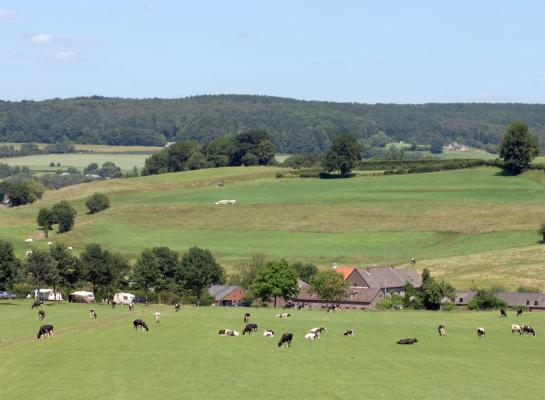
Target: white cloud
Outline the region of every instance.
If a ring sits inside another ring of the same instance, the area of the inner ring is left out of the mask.
[[[46,52],[42,55],[44,59],[53,60],[61,62],[67,62],[76,60],[79,58],[79,54],[74,51],[68,50],[63,51],[51,52]]]
[[[5,9],[0,9],[0,19],[10,19],[15,17],[16,13]]]
[[[45,33],[40,33],[29,37],[28,40],[30,43],[37,44],[49,44],[53,41],[53,37],[51,34]]]

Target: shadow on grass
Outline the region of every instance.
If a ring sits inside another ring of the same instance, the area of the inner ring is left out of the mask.
[[[11,303],[7,302],[0,301],[0,306],[17,306],[18,304]]]

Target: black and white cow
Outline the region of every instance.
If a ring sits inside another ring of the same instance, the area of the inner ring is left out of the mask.
[[[255,324],[247,324],[242,332],[244,336],[247,332],[250,336],[251,333],[256,333],[258,329],[258,326]]]
[[[536,333],[533,327],[524,325],[520,328],[522,328],[522,333],[529,335],[536,336]]]
[[[130,311],[134,311],[135,306],[134,303],[131,302],[128,306],[128,310]]]
[[[416,338],[409,338],[407,339],[402,339],[398,341],[397,340],[397,344],[404,345],[412,345],[418,342]]]
[[[308,333],[303,337],[306,339],[311,341],[318,340],[320,338],[320,334],[318,333]]]
[[[485,329],[481,327],[477,328],[477,333],[478,337],[483,338],[485,337]]]
[[[241,334],[237,331],[228,329],[222,329],[217,333],[221,336],[238,336]]]
[[[278,343],[278,347],[282,347],[283,345],[287,345],[288,348],[289,346],[290,348],[293,337],[293,334],[288,332],[287,332],[283,334],[279,342]]]
[[[179,312],[181,308],[181,307],[180,303],[176,303],[174,306],[175,310],[175,312]]]
[[[500,317],[507,317],[507,314],[505,309],[501,308],[500,311]]]
[[[291,316],[291,314],[289,313],[284,313],[286,312],[278,314],[275,316],[278,318],[290,318]]]
[[[137,319],[133,321],[133,324],[134,330],[140,330],[144,329],[147,331],[149,331],[149,329],[147,325],[144,320],[139,319]]]
[[[40,300],[35,300],[31,306],[31,309],[33,309],[40,306],[43,306],[43,302],[39,301]]]
[[[326,328],[324,327],[316,327],[318,328],[313,328],[308,332],[315,334],[321,335],[322,333],[326,331]]]
[[[250,319],[251,316],[250,313],[245,313],[244,316],[244,322],[247,323]]]
[[[346,331],[342,334],[345,336],[353,336],[355,334],[354,330],[350,329]]]
[[[284,306],[285,309],[291,309],[296,307],[296,304],[294,302],[288,301],[290,302],[287,302]]]
[[[272,330],[265,330],[263,334],[264,337],[274,337],[274,331]]]
[[[92,319],[97,319],[97,314],[95,309],[93,308],[89,310],[89,317]]]
[[[444,324],[440,324],[438,327],[438,332],[440,336],[445,336],[446,334],[446,329]]]
[[[40,328],[38,333],[37,336],[38,339],[43,339],[46,334],[48,338],[54,335],[54,329],[53,325],[42,325]]]
[[[516,312],[517,317],[521,316],[523,314],[523,310],[522,308],[518,308]]]
[[[513,334],[518,333],[519,335],[522,334],[522,330],[521,326],[516,324],[512,324],[512,332]]]
[[[40,310],[38,311],[39,319],[40,320],[44,320],[45,318],[45,312],[44,310]]]

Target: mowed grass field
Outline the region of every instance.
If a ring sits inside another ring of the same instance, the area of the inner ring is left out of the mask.
[[[355,399],[371,397],[381,399],[504,399],[509,398],[542,399],[545,388],[543,377],[545,314],[536,312],[501,319],[498,312],[376,312],[346,311],[335,313],[320,311],[292,311],[292,318],[281,320],[274,317],[277,310],[209,307],[183,307],[179,313],[166,306],[137,306],[132,314],[122,305],[113,310],[109,306],[97,305],[98,320],[90,320],[88,314],[89,305],[65,304],[47,305],[45,322],[38,321],[37,310],[30,310],[30,301],[13,301],[11,306],[0,301],[0,375],[2,379],[0,394],[5,399],[30,399],[53,395],[56,400],[104,398],[122,400],[169,399]],[[255,336],[219,337],[216,332],[225,328],[243,331],[243,314],[246,310],[252,314],[252,322],[257,323],[261,332]],[[520,336],[511,334],[511,323],[530,324],[537,330],[537,337]],[[41,323],[54,324],[56,336],[38,342],[36,334]],[[308,329],[325,326],[327,330],[317,342],[307,342],[303,338]],[[277,348],[278,335],[287,331],[294,333],[292,348]],[[150,326],[150,332],[134,332],[131,321],[136,318],[143,318]],[[419,339],[414,346],[398,346],[395,341],[409,337]],[[263,329],[272,329],[278,334],[274,339],[261,336]],[[439,338],[436,327],[441,323],[446,325],[447,335]],[[486,339],[476,338],[476,327],[486,328]],[[156,310],[161,312],[161,324],[154,324],[152,315]],[[345,329],[355,329],[354,337],[342,336]]]
[[[193,246],[209,248],[229,272],[257,251],[270,257],[314,263],[325,268],[335,263],[348,266],[378,264],[405,265],[411,257],[416,257],[418,270],[425,267],[446,278],[459,288],[500,283],[511,289],[524,285],[545,288],[544,246],[540,244],[536,231],[545,218],[545,174],[536,171],[517,177],[502,176],[494,167],[397,176],[372,176],[332,180],[306,179],[274,179],[278,168],[266,167],[212,169],[90,183],[47,192],[42,200],[32,205],[18,208],[0,208],[0,237],[13,241],[20,256],[27,250],[23,240],[32,236],[36,248],[47,244],[35,221],[39,209],[67,199],[79,210],[74,230],[63,235],[51,234],[51,240],[64,242],[80,253],[88,242],[96,242],[134,258],[147,246],[168,246],[182,252]],[[107,193],[111,200],[111,208],[96,215],[87,215],[83,202],[94,192]],[[214,202],[221,199],[237,199],[237,205],[217,207]]]

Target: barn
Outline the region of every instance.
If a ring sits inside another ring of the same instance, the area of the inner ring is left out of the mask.
[[[214,285],[208,289],[208,293],[215,299],[215,304],[221,306],[234,306],[238,304],[244,297],[246,293],[244,289],[240,286],[228,285]]]

